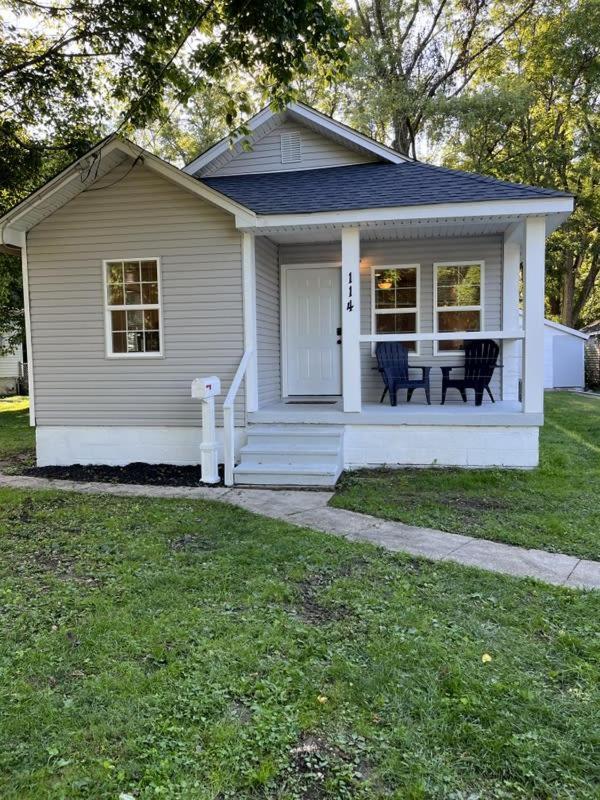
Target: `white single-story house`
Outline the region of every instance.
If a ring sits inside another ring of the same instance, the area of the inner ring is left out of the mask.
[[[110,136],[0,219],[1,242],[21,252],[26,301],[32,424],[36,425],[38,464],[158,462],[193,465],[216,439],[227,483],[332,485],[341,470],[370,465],[433,465],[534,467],[538,462],[538,430],[543,423],[544,353],[544,258],[546,238],[573,210],[573,197],[562,192],[506,182],[417,162],[302,104],[290,103],[282,112],[266,108],[249,121],[246,135],[223,139],[180,170],[118,136]],[[216,398],[216,430],[190,390],[196,377],[223,391]],[[484,358],[489,370],[483,400],[464,388],[464,367]],[[396,364],[380,373],[375,350],[388,359],[409,359],[410,377]],[[520,264],[523,268],[524,313],[519,319]],[[385,379],[393,391],[380,403]]]
[[[13,394],[17,389],[20,374],[20,370],[23,359],[23,349],[21,345],[18,346],[4,355],[0,354],[0,394]],[[0,338],[0,345],[3,343]]]
[[[545,318],[544,323],[544,389],[577,388],[585,388],[585,343],[590,338],[588,334]]]

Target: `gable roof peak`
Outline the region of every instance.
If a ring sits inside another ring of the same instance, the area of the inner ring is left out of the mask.
[[[276,110],[271,103],[245,122],[246,133],[225,137],[200,154],[183,168],[183,172],[200,177],[209,172],[209,168],[214,162],[230,153],[233,158],[236,154],[236,145],[240,146],[244,139],[259,139],[263,135],[288,119],[298,122],[320,133],[324,136],[345,144],[349,148],[374,156],[385,162],[395,164],[414,160],[385,145],[304,103],[297,101],[290,101],[283,110]]]

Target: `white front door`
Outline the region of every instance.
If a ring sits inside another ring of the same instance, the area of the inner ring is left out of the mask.
[[[339,395],[341,391],[341,346],[338,342],[341,322],[340,269],[333,267],[286,267],[285,284],[286,311],[284,356],[287,369],[287,395]]]

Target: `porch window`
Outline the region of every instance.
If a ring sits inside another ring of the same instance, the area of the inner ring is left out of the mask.
[[[104,271],[107,349],[107,355],[118,357],[143,356],[160,356],[162,352],[162,340],[160,292],[160,267],[158,259],[128,259],[105,261],[103,267]]]
[[[435,328],[436,332],[469,331],[479,331],[483,329],[483,306],[484,262],[453,262],[434,264],[434,284]],[[436,353],[462,351],[465,341],[458,339],[436,342]]]
[[[419,265],[399,265],[395,266],[374,267],[372,273],[372,296],[373,300],[372,333],[377,334],[400,334],[417,333],[419,329]],[[418,344],[414,342],[406,342],[408,350],[414,353],[418,353]]]

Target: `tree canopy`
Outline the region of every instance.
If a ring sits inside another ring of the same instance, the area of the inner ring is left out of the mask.
[[[223,125],[232,126],[248,113],[257,99],[266,97],[282,103],[290,94],[294,78],[308,72],[308,61],[322,63],[322,71],[333,76],[345,60],[346,19],[330,0],[183,0],[31,0],[0,0],[0,215],[104,135],[115,130],[130,134],[147,126],[162,150],[170,154],[180,145],[191,145],[202,122],[204,140]],[[0,255],[0,335],[12,332],[15,290],[19,283],[16,259]],[[188,104],[197,117],[187,142],[175,133],[171,118],[176,110]],[[238,75],[252,76],[252,80],[238,81]]]
[[[183,105],[201,89],[229,88],[226,80],[241,71],[254,75],[254,92],[283,100],[289,93],[293,78],[306,71],[308,55],[327,63],[326,69],[332,73],[345,59],[346,26],[344,18],[328,0],[173,0],[167,3],[160,0],[13,0],[5,3],[0,38],[0,149],[4,205],[12,192],[23,192],[23,181],[29,174],[39,181],[40,150],[46,159],[50,150],[76,156],[88,148],[91,140],[110,129],[133,130],[167,116],[166,96]],[[244,87],[224,93],[222,111],[228,126],[251,108],[250,92]]]
[[[445,124],[441,125],[439,138],[445,141],[444,154],[446,163],[510,180],[558,188],[576,195],[576,212],[549,240],[546,289],[548,313],[570,327],[592,321],[600,312],[598,281],[600,273],[600,5],[594,0],[581,0],[575,5],[555,1],[535,11],[506,37],[502,46],[482,69],[468,91],[447,112]]]
[[[592,0],[355,0],[350,21],[349,62],[344,80],[338,81],[334,91],[321,92],[318,70],[313,74],[309,90],[322,109],[342,117],[361,130],[414,156],[433,158],[449,166],[475,171],[513,181],[560,189],[576,194],[576,211],[567,223],[549,238],[547,256],[547,315],[575,327],[600,317],[600,131],[599,122],[600,72],[600,3]]]
[[[568,223],[551,237],[548,247],[547,312],[567,324],[579,325],[600,315],[600,205],[599,186],[600,6],[596,0],[272,0],[172,0],[0,0],[3,13],[0,28],[0,214],[111,130],[120,130],[171,161],[182,163],[236,126],[268,98],[280,103],[295,95],[406,153],[510,180],[564,189],[577,194],[577,210]],[[19,290],[19,271],[14,259],[0,255],[0,334],[6,330]]]

